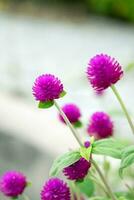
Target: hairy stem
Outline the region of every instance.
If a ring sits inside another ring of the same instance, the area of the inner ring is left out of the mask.
[[[111,196],[109,194],[102,184],[98,181],[96,177],[91,174],[90,180],[91,178],[92,182],[93,180],[95,184],[99,186],[99,188],[101,188],[108,198],[109,197]]]
[[[65,122],[71,130],[75,138],[79,144],[81,147],[82,145],[81,141],[80,141],[77,133],[75,129],[68,119],[64,112],[62,110],[59,106],[55,100],[54,99],[54,104],[59,112],[60,114],[63,118]]]
[[[96,176],[92,170],[90,170],[90,172],[88,174],[88,178],[94,181],[97,186],[98,184],[99,188],[101,188],[108,198],[109,197],[110,197],[109,193],[108,192],[105,187],[106,186],[101,183],[100,182],[100,181],[97,176]],[[95,170],[96,172],[96,169]]]
[[[93,165],[98,173],[105,186],[106,187],[108,192],[112,199],[113,200],[117,200],[117,199],[113,193],[107,182],[100,169],[97,164],[93,159],[92,161],[91,161]]]
[[[113,84],[111,87],[111,88],[113,92],[118,100],[125,115],[127,119],[133,134],[134,134],[134,126],[129,114],[123,101],[116,88]]]

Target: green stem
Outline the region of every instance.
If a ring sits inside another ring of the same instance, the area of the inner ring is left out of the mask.
[[[80,140],[79,139],[78,135],[75,129],[70,122],[65,114],[59,106],[55,100],[54,99],[54,104],[59,112],[60,114],[63,118],[66,123],[71,130],[75,138],[81,147],[82,146],[83,146]]]
[[[75,200],[75,196],[76,196],[77,200],[80,200],[80,197],[76,188],[75,183],[71,181],[69,181],[69,184],[71,189],[71,200]],[[74,196],[74,195],[76,195]]]
[[[84,146],[83,145],[79,139],[77,135],[77,132],[76,131],[70,122],[65,114],[55,100],[54,99],[54,104],[57,109],[58,110],[60,114],[63,118],[66,123],[71,130],[75,138],[79,144],[80,146]],[[92,162],[101,179],[105,186],[108,192],[112,199],[113,200],[117,200],[110,188],[106,180],[105,179],[105,178],[102,173],[98,166],[95,162],[95,161],[92,160]]]
[[[95,176],[91,174],[91,175],[90,179],[94,181],[97,186],[98,184],[99,188],[101,188],[103,190],[107,197],[109,197],[109,194],[102,184],[99,182]]]
[[[74,197],[74,183],[70,181],[69,183],[71,191],[71,200],[75,200]]]
[[[127,183],[125,185],[129,191],[133,193],[134,195],[134,189],[132,187],[131,189],[131,185],[130,187]]]
[[[103,164],[104,175],[107,180],[108,180],[108,175],[109,169],[107,169],[107,166],[106,166],[108,162],[106,156],[104,154],[104,156],[103,159],[104,157]]]
[[[116,88],[113,84],[111,87],[111,88],[117,98],[119,102],[126,117],[130,126],[133,133],[134,135],[134,126],[131,119],[129,114],[123,101]]]
[[[104,184],[107,189],[108,192],[112,199],[113,200],[117,200],[117,199],[113,193],[107,182],[100,169],[97,164],[93,159],[92,162],[92,163],[98,173]]]

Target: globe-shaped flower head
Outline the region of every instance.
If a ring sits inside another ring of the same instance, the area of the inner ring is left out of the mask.
[[[63,111],[69,120],[72,124],[78,122],[81,116],[81,114],[80,110],[78,106],[72,103],[68,103],[70,104],[65,104],[62,108]],[[65,123],[65,122],[61,115],[59,115],[61,121]]]
[[[96,112],[91,116],[87,130],[90,136],[91,135],[93,136],[97,139],[101,139],[109,137],[113,135],[113,124],[112,120],[111,120],[109,115],[103,112]]]
[[[113,84],[114,84],[122,77],[123,73],[122,68],[121,70],[121,65],[113,58],[109,56],[104,54],[99,54],[101,55],[97,55],[92,58],[91,59],[88,64],[87,73],[88,78],[93,88],[97,91],[102,91],[107,88]]]
[[[49,74],[44,74],[46,75],[42,75],[36,78],[34,85],[32,89],[33,89],[33,95],[35,96],[36,100],[43,102],[51,101],[55,99],[58,99],[63,91],[63,85],[59,79],[53,75]]]
[[[0,177],[0,190],[5,196],[10,197],[17,197],[17,196],[22,194],[27,184],[26,178],[25,177],[22,173],[14,171],[9,171],[4,174],[4,175]]]
[[[63,172],[66,177],[70,180],[78,180],[82,179],[86,176],[91,165],[90,162],[89,162],[83,158],[80,158],[78,161],[71,165],[65,168],[64,168]]]
[[[70,194],[70,190],[66,183],[61,180],[58,178],[52,178],[48,180],[44,186],[41,192],[41,200],[71,200]]]

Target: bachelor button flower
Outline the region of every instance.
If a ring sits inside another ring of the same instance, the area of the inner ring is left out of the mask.
[[[113,84],[114,84],[122,77],[123,73],[122,68],[121,70],[121,65],[113,58],[107,55],[103,54],[100,54],[95,56],[89,61],[87,71],[87,74],[88,78],[91,84],[96,91],[102,91],[107,88]]]
[[[80,158],[78,161],[71,165],[63,169],[63,172],[66,177],[70,180],[78,180],[82,179],[86,176],[91,165],[90,162],[89,162],[83,158]]]
[[[60,95],[63,91],[63,86],[61,82],[58,78],[53,75],[49,74],[44,74],[46,75],[42,75],[36,78],[34,85],[32,89],[33,89],[33,95],[35,96],[36,100],[43,102],[51,101],[55,99],[57,99],[61,96]]]
[[[44,186],[41,192],[41,200],[71,200],[69,186],[68,188],[67,184],[58,178],[52,178],[48,180]]]
[[[81,117],[81,113],[79,107],[72,103],[68,104],[65,104],[62,108],[63,111],[69,120],[72,124],[78,122],[80,117]],[[64,120],[60,114],[59,116],[61,121],[65,123]]]
[[[101,139],[109,137],[113,135],[113,122],[111,120],[109,115],[103,112],[97,112],[95,113],[91,116],[87,130],[89,134],[90,135],[94,136],[97,139]]]
[[[24,190],[27,185],[26,178],[22,173],[14,171],[9,171],[4,174],[4,175],[0,177],[0,190],[5,196],[10,197],[17,197],[17,196],[22,194]]]

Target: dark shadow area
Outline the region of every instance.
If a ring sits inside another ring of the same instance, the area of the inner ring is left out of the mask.
[[[29,181],[32,182],[32,187],[31,185],[28,189],[27,187],[26,193],[31,197],[29,198],[34,200],[39,199],[39,197],[40,189],[44,181],[47,179],[50,167],[53,159],[51,155],[50,156],[48,152],[44,153],[40,151],[34,147],[25,143],[25,142],[20,140],[20,139],[10,136],[4,132],[0,132],[0,175],[4,172],[8,170],[15,170],[23,172],[28,178]]]

